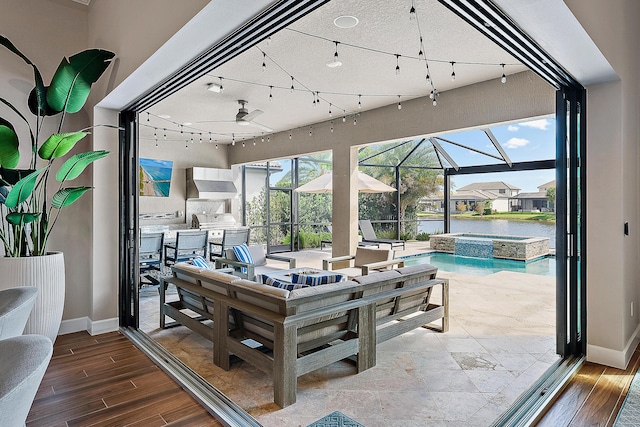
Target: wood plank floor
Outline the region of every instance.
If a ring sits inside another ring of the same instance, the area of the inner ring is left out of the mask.
[[[607,427],[612,426],[620,409],[629,388],[630,383],[640,364],[640,346],[635,351],[626,370],[617,369],[593,363],[586,362],[536,426],[541,427]]]
[[[48,427],[113,426],[222,426],[212,416],[124,336],[117,332],[90,337],[86,331],[57,337],[53,356],[35,399],[27,420],[27,427],[44,426]]]
[[[31,409],[27,422],[27,427],[134,426],[222,426],[215,419],[123,335],[117,332],[94,336],[84,332],[58,336],[54,349],[54,354]],[[612,425],[626,395],[630,383],[640,364],[640,350],[636,349],[627,369],[622,370],[586,362],[536,426],[540,427],[603,427]]]

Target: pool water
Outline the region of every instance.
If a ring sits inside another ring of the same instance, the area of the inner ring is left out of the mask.
[[[555,276],[556,272],[555,257],[545,257],[540,259],[527,262],[494,258],[483,258],[469,257],[439,252],[432,252],[413,256],[403,257],[405,260],[405,265],[431,264],[444,271],[479,276],[483,276],[503,271],[509,271],[548,276]]]

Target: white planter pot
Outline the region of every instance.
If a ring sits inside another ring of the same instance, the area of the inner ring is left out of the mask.
[[[65,274],[64,257],[62,252],[53,252],[44,256],[26,257],[22,258],[0,257],[0,289],[22,286],[34,286],[38,288],[39,292],[25,329],[25,334],[36,334],[48,336],[54,343],[61,323],[65,297]]]

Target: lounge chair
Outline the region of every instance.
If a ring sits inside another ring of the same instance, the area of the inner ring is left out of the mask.
[[[361,242],[358,242],[358,246],[367,247],[371,246],[375,246],[377,248],[379,247],[379,243],[359,241]],[[328,240],[321,240],[320,245],[321,252],[323,249],[325,244],[331,246],[332,244],[332,240],[330,239]],[[332,226],[327,226],[328,233],[332,233]]]
[[[404,267],[404,261],[400,260],[394,259],[394,249],[377,249],[362,247],[357,247],[355,255],[340,256],[323,260],[323,270],[334,271],[345,274],[350,278],[362,275],[367,275],[374,272],[388,269],[393,266],[400,267]],[[343,262],[349,262],[349,267],[334,269],[332,268],[334,263]]]
[[[262,245],[253,245],[247,247],[252,262],[238,260],[233,248],[226,249],[224,257],[215,258],[215,269],[233,268],[234,272],[232,274],[245,279],[254,280],[257,275],[282,270],[296,268],[296,259],[270,254],[266,254]],[[277,267],[272,265],[267,265],[267,259],[278,261],[284,263]]]
[[[209,242],[210,256],[210,260],[214,262],[214,257],[222,257],[225,250],[244,243],[248,245],[249,244],[250,228],[243,228],[241,229],[228,229],[223,231],[222,242]]]
[[[392,249],[396,247],[402,246],[402,250],[405,250],[405,240],[389,239],[385,239],[377,237],[370,220],[359,220],[359,227],[361,231],[362,235],[362,243],[389,244]]]

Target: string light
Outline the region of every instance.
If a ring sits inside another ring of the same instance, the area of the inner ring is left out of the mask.
[[[267,139],[267,143],[270,143],[270,136],[268,136]]]
[[[200,133],[199,136],[199,142],[201,145],[202,141],[202,133]]]
[[[311,138],[312,134],[312,128],[310,125],[309,130],[309,135]]]
[[[505,68],[505,64],[504,63],[500,64],[502,69],[501,83],[505,84],[507,80],[507,78],[504,69]]]
[[[269,86],[269,100],[271,101],[273,100],[272,89],[273,91],[273,86]]]
[[[232,146],[235,146],[236,141],[235,138],[235,134],[232,133]]]
[[[190,142],[193,143],[194,141],[193,137],[193,133],[190,133],[191,137],[190,138]]]
[[[341,67],[342,63],[339,58],[338,50],[338,46],[339,42],[335,41],[334,40],[335,46],[335,52],[333,58],[325,64],[329,67],[332,68]]]
[[[316,96],[314,92],[312,90],[311,94],[312,93],[313,100],[312,104],[315,108],[316,104]]]
[[[166,128],[162,129],[164,130],[164,140],[167,140],[167,132],[166,134],[167,129]]]
[[[158,129],[154,128],[154,133],[155,147],[158,147],[158,145],[157,130]]]
[[[398,75],[400,74],[399,59],[399,57],[402,55],[396,54],[395,53],[396,59],[397,64],[395,70],[396,75]]]
[[[211,145],[212,141],[212,136],[210,131],[209,133],[209,142]]]
[[[362,108],[361,97],[363,95],[359,94],[358,97],[358,108],[360,109]]]
[[[223,93],[224,91],[224,87],[222,83],[223,77],[219,77],[219,93]]]
[[[262,133],[261,139],[261,143],[264,143],[265,139],[264,137],[264,133]]]
[[[245,141],[243,138],[242,142],[242,146],[244,149],[245,145]]]
[[[266,54],[267,53],[263,52],[263,56],[262,69],[263,72],[266,71]]]
[[[343,115],[342,120],[343,123],[346,122],[346,115]]]
[[[450,62],[452,68],[451,79],[453,81],[455,81],[456,77],[455,70],[454,68],[455,62],[453,61]]]
[[[356,126],[357,124],[357,119],[355,115],[354,116],[353,125]]]
[[[219,147],[219,146],[216,142],[215,147],[216,151]]]
[[[292,138],[292,134],[290,131],[289,136],[290,141]]]
[[[414,5],[414,1],[412,0],[411,5],[410,12],[409,10],[409,15],[410,21],[412,21],[416,19],[416,11]]]
[[[329,103],[329,117],[332,117],[333,116],[332,111],[332,105],[333,104]]]
[[[420,38],[420,49],[418,55],[418,59],[420,60],[424,60],[423,45],[423,39],[421,35]]]
[[[147,124],[150,120],[150,114],[151,113],[147,112]]]
[[[402,108],[401,99],[401,95],[398,95],[398,102],[397,106],[398,110],[401,110]]]
[[[293,93],[295,89],[294,84],[294,78],[295,77],[291,76],[291,80],[292,82],[290,90],[291,90],[291,93]]]
[[[254,136],[253,141],[253,145],[256,146],[256,139]]]
[[[331,121],[330,124],[330,130],[333,134],[334,130],[334,121]]]

